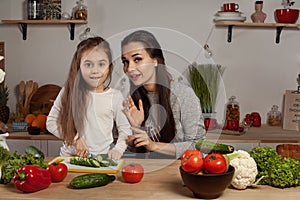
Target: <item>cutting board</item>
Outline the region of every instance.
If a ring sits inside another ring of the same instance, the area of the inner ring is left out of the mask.
[[[47,84],[38,88],[38,89],[34,94],[31,99],[30,104],[30,112],[34,114],[42,113],[48,115],[49,112],[52,106],[54,101],[56,98],[58,94],[61,89],[61,87],[57,85],[53,84]]]
[[[124,161],[125,160],[121,159],[117,161],[118,165],[116,166],[102,167],[98,167],[100,168],[82,166],[70,164],[70,158],[72,157],[64,156],[60,156],[53,159],[53,160],[48,163],[50,164],[56,162],[60,162],[66,164],[69,172],[88,173],[100,173],[113,174],[117,174],[120,170],[122,167],[124,163]]]

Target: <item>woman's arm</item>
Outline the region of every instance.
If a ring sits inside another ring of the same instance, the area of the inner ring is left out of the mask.
[[[192,88],[186,85],[176,82],[172,90],[173,99],[177,100],[179,105],[175,106],[173,105],[172,109],[175,116],[174,118],[175,120],[177,133],[176,134],[176,140],[174,142],[176,149],[176,157],[179,158],[183,152],[187,149],[195,149],[195,143],[200,140],[204,140],[206,132],[204,125],[204,120],[201,107],[200,102],[198,98],[195,94]]]

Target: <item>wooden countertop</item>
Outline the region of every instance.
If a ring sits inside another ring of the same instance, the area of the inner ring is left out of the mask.
[[[285,130],[278,126],[274,126],[262,125],[262,127],[252,127],[244,134],[240,134],[237,132],[222,131],[222,134],[220,134],[220,130],[215,130],[207,132],[207,139],[211,141],[225,142],[232,143],[300,143],[300,131]],[[43,132],[39,135],[31,135],[26,132],[11,132],[7,139],[32,140],[61,140],[52,134]]]
[[[207,134],[207,139],[209,140],[222,142],[235,143],[300,143],[300,131],[285,130],[278,126],[273,126],[263,125],[260,127],[252,127],[247,131],[243,134],[239,134],[238,132],[231,132],[224,130],[223,130],[221,135],[217,130],[209,131]]]
[[[8,139],[25,140],[60,140],[60,139],[50,133],[42,132],[38,135],[31,135],[27,132],[10,132],[8,137],[6,138]]]
[[[52,183],[49,188],[33,193],[26,194],[19,191],[14,187],[13,183],[6,185],[0,184],[0,199],[6,199],[4,200],[15,199],[29,200],[40,199],[73,199],[71,200],[80,199],[160,199],[195,199],[191,191],[186,187],[182,186],[182,182],[179,170],[180,161],[163,160],[157,159],[125,159],[125,164],[135,162],[142,164],[146,172],[141,182],[134,184],[130,184],[123,182],[120,172],[116,175],[116,180],[108,185],[101,187],[92,188],[88,189],[76,190],[68,188],[68,183],[76,176],[81,174],[77,173],[69,173],[64,181],[59,183]],[[229,187],[218,199],[231,200],[245,200],[262,199],[267,200],[280,199],[293,200],[299,199],[300,193],[300,187],[292,188],[280,189],[267,186],[257,186],[243,190],[237,190]],[[151,170],[155,168],[161,168],[157,170]]]

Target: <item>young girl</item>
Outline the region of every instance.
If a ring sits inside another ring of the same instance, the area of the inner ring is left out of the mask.
[[[113,70],[111,50],[109,45],[105,40],[100,37],[94,37],[81,41],[78,45],[72,60],[67,81],[57,97],[51,110],[47,118],[47,130],[56,136],[64,140],[63,146],[61,147],[60,154],[62,156],[78,155],[86,158],[90,153],[95,154],[99,154],[108,153],[108,156],[113,159],[120,159],[123,153],[127,147],[126,140],[132,133],[130,129],[130,125],[126,117],[122,111],[122,107],[123,97],[120,91],[114,89],[109,87]],[[113,142],[113,137],[112,130],[115,121],[119,136],[114,148],[110,148]]]
[[[172,79],[166,68],[164,56],[160,46],[153,34],[147,31],[142,30],[131,33],[124,38],[121,45],[122,49],[122,54],[123,70],[129,78],[131,84],[130,91],[130,95],[124,103],[124,111],[132,125],[132,129],[135,134],[129,137],[128,143],[132,146],[137,147],[143,147],[150,152],[154,152],[179,158],[185,149],[194,149],[196,141],[205,139],[205,131],[203,118],[199,99],[197,97],[191,87]]]

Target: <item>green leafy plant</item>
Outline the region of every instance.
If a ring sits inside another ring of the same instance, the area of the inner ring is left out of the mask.
[[[191,85],[196,95],[199,99],[201,104],[202,112],[205,113],[214,113],[215,111],[215,106],[218,93],[219,84],[221,79],[221,77],[225,69],[225,68],[220,65],[216,64],[198,64],[195,62],[190,65],[189,66],[189,76]]]

